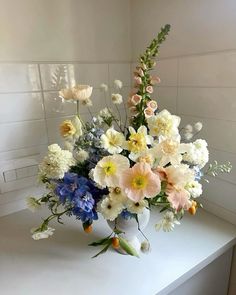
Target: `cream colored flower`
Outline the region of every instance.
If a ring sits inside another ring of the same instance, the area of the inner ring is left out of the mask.
[[[151,145],[153,142],[153,137],[147,134],[147,128],[144,126],[140,126],[136,133],[135,129],[133,127],[129,127],[130,136],[129,137],[125,144],[125,149],[129,150],[131,152],[129,156],[129,158],[133,160],[134,161],[146,150],[148,149],[147,145]]]
[[[60,132],[61,136],[66,137],[64,138],[68,137],[72,137],[76,132],[76,130],[71,120],[65,120],[65,122],[64,120],[60,126]]]
[[[93,87],[92,87],[88,85],[78,85],[73,88],[74,95],[74,99],[84,101],[84,100],[88,100],[91,97],[92,93]]]
[[[69,88],[63,89],[59,91],[59,96],[67,100],[79,100],[83,101],[90,98],[92,93],[93,88],[91,86],[87,85],[78,85],[71,88]]]
[[[41,204],[40,201],[39,201],[34,197],[28,197],[26,201],[26,202],[28,209],[32,211],[33,212],[37,211],[36,210],[41,208]]]
[[[109,197],[107,197],[98,203],[97,211],[101,213],[106,220],[108,220],[112,221],[117,218],[118,215],[122,212],[123,208],[124,208],[122,203],[117,202],[113,200]]]
[[[55,230],[56,229],[54,229],[50,227],[49,226],[46,230],[42,231],[33,231],[32,229],[32,238],[35,240],[45,239],[49,237],[50,236],[52,236]]]
[[[160,223],[156,224],[155,226],[156,230],[158,230],[162,229],[166,232],[173,231],[175,225],[179,225],[181,223],[177,220],[176,219],[174,213],[170,211],[168,211],[164,214],[163,218]]]
[[[144,208],[148,208],[148,201],[144,199],[137,202],[134,202],[130,200],[127,200],[126,205],[127,210],[132,213],[137,214],[139,214],[143,212]]]
[[[125,157],[121,155],[117,154],[112,156],[107,156],[102,159],[99,161],[94,169],[93,176],[94,181],[101,186],[104,187],[108,186],[109,187],[115,187],[119,186],[120,178],[123,172],[129,168],[129,160]]]
[[[76,160],[80,163],[82,163],[88,159],[89,157],[89,156],[88,152],[82,149],[78,149],[80,150],[76,151],[74,156]]]
[[[184,161],[188,162],[194,165],[198,165],[201,169],[202,168],[205,166],[209,159],[209,152],[207,147],[207,143],[206,141],[201,139],[197,139],[195,142],[187,144],[189,149],[188,150],[183,156]]]
[[[185,189],[189,192],[192,197],[195,198],[199,197],[202,193],[202,185],[198,182],[194,180],[190,182],[185,185]]]
[[[108,90],[108,86],[106,84],[102,83],[100,86],[100,89],[104,91],[105,92],[109,91]]]
[[[42,177],[46,177],[54,179],[60,179],[64,177],[65,172],[67,172],[71,166],[75,165],[75,161],[71,152],[67,150],[63,150],[56,144],[54,144],[48,147],[48,153],[44,158],[42,162],[39,166],[40,176]]]
[[[117,93],[118,94],[112,94],[111,99],[112,97],[112,102],[115,104],[121,104],[123,101],[123,99],[121,95]]]
[[[121,89],[123,85],[122,81],[118,80],[114,80],[114,87],[117,89]]]
[[[163,167],[169,163],[173,165],[177,165],[181,163],[182,159],[182,154],[188,151],[188,146],[185,144],[181,144],[180,141],[180,137],[178,136],[170,137],[172,138],[160,136],[159,139],[159,143],[155,146],[154,151],[158,158],[160,158],[158,165]]]
[[[158,114],[147,119],[149,130],[150,128],[150,135],[157,136],[163,135],[164,136],[172,136],[178,134],[178,127],[180,123],[180,117],[173,115],[172,115],[166,110],[164,110],[159,113]]]
[[[101,136],[101,146],[105,149],[111,154],[115,154],[120,153],[123,149],[122,147],[125,141],[125,138],[123,134],[119,132],[118,132],[113,128],[111,128],[107,130],[106,133]]]

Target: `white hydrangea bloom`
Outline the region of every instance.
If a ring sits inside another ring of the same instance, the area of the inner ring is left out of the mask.
[[[207,143],[206,141],[201,139],[197,139],[195,142],[187,144],[189,145],[189,149],[188,152],[183,155],[183,160],[188,162],[194,165],[198,165],[200,169],[203,168],[208,161],[209,159],[209,152],[207,148]]]
[[[49,226],[46,230],[42,231],[37,231],[35,232],[33,228],[31,232],[33,232],[32,237],[35,240],[45,239],[49,237],[50,236],[52,236],[55,230],[56,229],[54,229],[50,227]]]
[[[75,164],[75,161],[71,152],[67,150],[62,150],[57,144],[53,144],[48,147],[48,153],[44,158],[42,162],[39,166],[40,175],[48,177],[48,178],[59,179],[64,177],[65,172],[67,172],[71,166]]]

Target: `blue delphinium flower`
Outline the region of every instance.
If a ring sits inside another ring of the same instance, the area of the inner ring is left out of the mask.
[[[57,184],[55,191],[56,195],[58,195],[59,199],[62,204],[72,205],[72,213],[83,222],[91,222],[94,220],[98,219],[96,209],[96,205],[101,199],[104,195],[109,193],[106,189],[100,189],[96,187],[93,181],[82,176],[79,176],[75,173],[65,173],[63,180]]]
[[[200,181],[203,175],[203,173],[199,167],[198,166],[194,166],[193,168],[195,175],[195,179],[196,181]]]

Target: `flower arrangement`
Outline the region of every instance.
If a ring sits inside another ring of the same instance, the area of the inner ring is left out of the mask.
[[[93,246],[103,246],[101,253],[105,252],[109,247],[120,248],[128,254],[138,256],[137,252],[122,235],[123,233],[116,225],[116,221],[119,216],[127,220],[132,219],[136,221],[139,229],[139,216],[146,209],[150,210],[154,207],[159,207],[164,217],[156,226],[157,230],[171,231],[179,223],[186,211],[193,215],[201,205],[197,198],[202,194],[202,186],[200,180],[208,175],[216,176],[218,172],[230,172],[231,164],[220,165],[216,162],[207,169],[203,169],[208,161],[208,155],[207,142],[202,139],[194,139],[203,127],[201,122],[179,129],[180,117],[173,115],[165,109],[160,111],[156,100],[151,98],[154,86],[160,82],[160,78],[151,74],[151,70],[155,67],[160,45],[166,38],[171,27],[167,24],[139,58],[139,63],[134,73],[134,89],[128,99],[128,107],[131,118],[122,120],[117,106],[125,103],[121,94],[122,84],[121,80],[115,80],[114,84],[119,93],[111,94],[111,101],[118,115],[108,106],[101,110],[97,116],[92,116],[90,122],[83,123],[79,115],[79,105],[91,106],[92,87],[87,85],[79,85],[72,88],[62,89],[58,94],[66,101],[76,101],[78,108],[78,115],[72,120],[65,120],[60,126],[60,132],[65,141],[65,150],[56,144],[49,145],[47,153],[39,167],[39,178],[46,186],[48,192],[40,198],[30,197],[28,201],[29,208],[36,209],[46,204],[51,212],[38,228],[32,230],[32,236],[35,240],[47,238],[55,232],[49,225],[54,218],[61,224],[63,215],[73,216],[82,222],[85,233],[91,232],[93,223],[101,216],[107,220],[114,223],[114,228],[109,236],[91,244]],[[109,86],[102,84],[100,89],[107,95]],[[148,248],[147,244],[143,243],[143,249]]]

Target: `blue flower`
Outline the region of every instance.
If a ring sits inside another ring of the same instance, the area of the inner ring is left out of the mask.
[[[203,175],[203,173],[199,167],[198,166],[194,166],[193,168],[195,175],[195,179],[196,181],[200,181]]]
[[[100,189],[96,187],[94,182],[86,177],[80,176],[75,173],[66,173],[62,181],[58,182],[56,187],[55,192],[58,196],[62,204],[67,204],[67,205],[71,204],[72,208],[72,213],[84,223],[88,221],[91,222],[99,218],[96,211],[96,204],[102,199],[103,195],[108,194],[108,189]]]
[[[135,216],[136,214],[130,212],[126,209],[124,209],[121,213],[122,218],[126,219],[127,220],[132,219],[130,218],[135,218]]]

